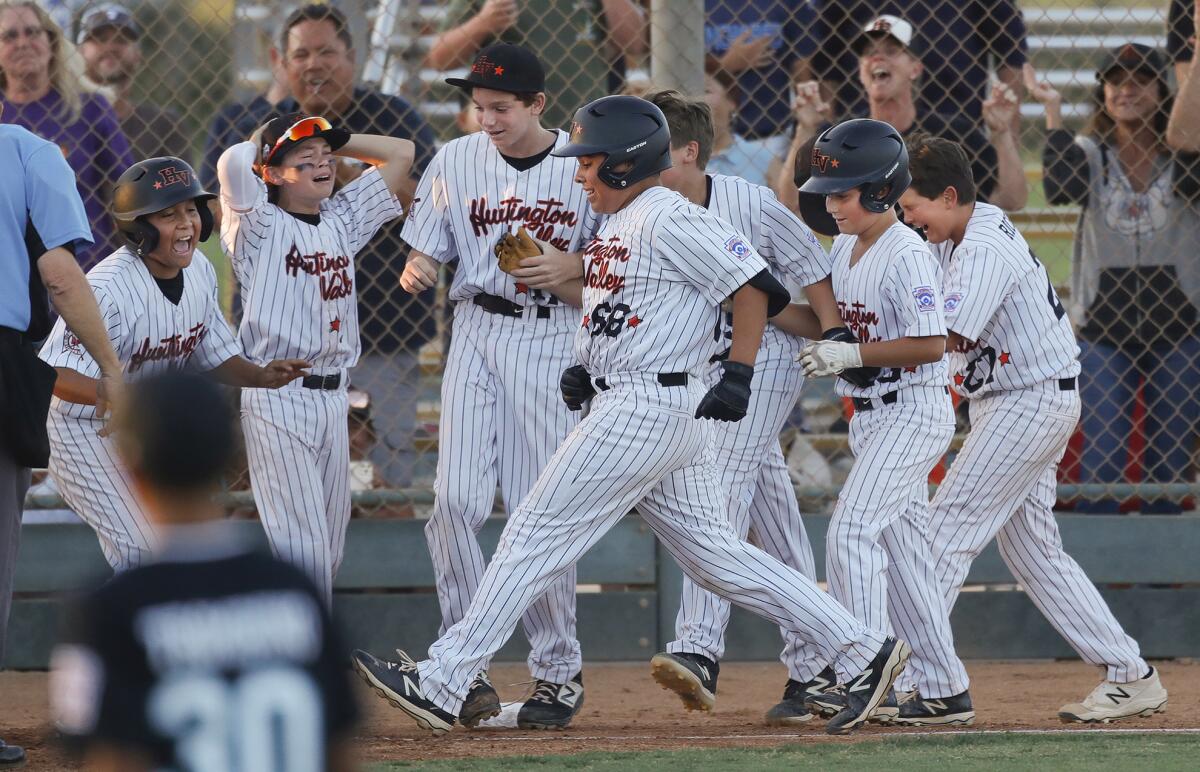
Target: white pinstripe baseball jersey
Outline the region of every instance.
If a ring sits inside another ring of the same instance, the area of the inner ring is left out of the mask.
[[[857,236],[839,235],[835,240],[831,252],[834,292],[842,320],[861,342],[893,340],[901,338],[946,335],[941,284],[941,270],[919,234],[898,221],[880,236],[852,267],[850,258]],[[916,385],[944,385],[947,381],[947,362],[944,357],[936,362],[911,368],[886,368],[870,388],[858,388],[839,377],[835,388],[838,395],[867,398]]]
[[[88,280],[96,297],[109,338],[124,368],[125,380],[134,381],[173,368],[190,367],[209,371],[241,352],[221,312],[217,298],[217,283],[214,268],[197,250],[190,265],[183,269],[183,293],[177,305],[167,299],[157,285],[143,261],[124,246],[96,265],[88,274]],[[100,378],[99,367],[60,317],[43,346],[40,356],[52,366],[69,368],[92,378]],[[69,403],[54,397],[51,409],[75,418],[94,418],[94,406]]]
[[[1002,210],[989,204],[977,202],[961,242],[956,246],[952,240],[929,246],[945,272],[943,283],[946,326],[968,341],[950,354],[949,362],[953,388],[964,397],[975,397],[992,391],[1021,389],[1049,379],[1079,375],[1078,348],[1069,319],[1043,265]]]
[[[371,168],[321,204],[319,225],[304,221],[269,202],[265,183],[251,169],[255,147],[247,141],[226,150],[217,164],[222,184],[222,246],[230,260],[240,286],[243,314],[239,336],[246,358],[260,365],[279,358],[301,358],[311,363],[313,373],[327,373],[354,366],[360,353],[354,257],[382,225],[404,213],[379,172]]]
[[[504,160],[486,133],[480,132],[447,142],[437,153],[422,176],[401,235],[407,243],[441,263],[460,261],[447,297],[454,302],[482,293],[498,296],[521,305],[557,305],[560,301],[550,293],[529,289],[499,269],[492,250],[498,238],[512,226],[524,225],[532,237],[548,242],[563,252],[576,252],[596,233],[599,218],[588,205],[581,187],[573,183],[576,160],[549,155],[527,170],[519,171]],[[566,133],[558,129],[554,147],[558,148],[570,140]]]
[[[576,356],[594,377],[622,371],[704,373],[713,350],[713,333],[720,318],[719,304],[768,265],[735,228],[665,187],[651,187],[606,220],[584,251],[585,272],[583,295],[584,318],[575,342]]]

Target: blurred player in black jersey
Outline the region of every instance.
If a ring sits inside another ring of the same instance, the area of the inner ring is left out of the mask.
[[[233,416],[217,386],[195,376],[168,374],[132,386],[128,412],[116,420],[118,447],[149,513],[164,532],[163,546],[152,563],[119,575],[86,599],[73,620],[73,630],[52,658],[51,701],[60,730],[83,743],[88,768],[106,770],[179,770],[237,772],[264,770],[339,770],[352,768],[347,743],[357,714],[341,655],[343,650],[316,590],[300,571],[240,543],[227,528],[214,496],[234,450]]]

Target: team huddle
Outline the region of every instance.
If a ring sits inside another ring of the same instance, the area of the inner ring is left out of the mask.
[[[279,116],[219,159],[220,241],[238,279],[243,317],[235,334],[219,311],[213,267],[194,249],[215,229],[206,192],[178,157],[143,160],[121,175],[112,210],[127,243],[88,274],[128,380],[187,365],[241,389],[241,419],[256,505],[274,553],[307,573],[329,607],[350,513],[347,373],[360,356],[354,256],[382,225],[404,214],[402,237],[412,249],[399,282],[415,294],[437,284],[442,266],[452,264],[453,330],[442,387],[435,503],[426,531],[442,616],[441,635],[421,661],[353,652],[353,667],[376,692],[428,730],[478,726],[503,709],[487,673],[490,659],[523,621],[534,687],[516,716],[520,728],[565,728],[584,704],[583,668],[575,615],[575,563],[620,519],[635,509],[687,574],[673,643],[651,660],[653,677],[691,709],[713,710],[731,602],[779,625],[788,679],[766,722],[783,727],[825,716],[829,733],[847,734],[868,721],[910,726],[970,724],[975,718],[966,669],[955,650],[949,615],[973,560],[992,539],[1027,594],[1085,661],[1106,670],[1103,684],[1058,714],[1064,721],[1105,722],[1164,711],[1168,693],[1076,562],[1062,550],[1054,517],[1056,469],[1080,415],[1078,346],[1045,269],[1002,210],[978,201],[966,153],[955,143],[919,135],[906,141],[887,123],[862,118],[836,125],[817,137],[801,197],[821,202],[840,230],[830,250],[765,187],[705,171],[714,136],[708,106],[673,91],[601,98],[578,109],[569,135],[538,122],[547,100],[543,65],[528,49],[502,43],[482,50],[465,78],[448,81],[468,92],[483,130],[444,144],[421,177],[407,213],[396,196],[414,161],[411,141],[351,134],[316,116]],[[51,472],[66,500],[96,531],[108,562],[120,572],[145,563],[156,537],[102,423],[93,416],[99,370],[60,320],[41,355],[60,371],[50,418]],[[828,593],[816,585],[814,559],[780,448],[779,433],[807,378],[830,376],[854,406],[849,441],[856,460],[837,501],[826,540]],[[927,480],[956,431],[951,389],[970,403],[971,432],[932,501]],[[475,537],[492,510],[497,486],[508,517],[499,547],[487,562]],[[335,192],[335,156],[363,160],[371,169]]]

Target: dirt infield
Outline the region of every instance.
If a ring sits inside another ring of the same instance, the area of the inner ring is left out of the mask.
[[[786,675],[781,665],[773,663],[723,663],[717,709],[710,715],[685,713],[674,695],[662,690],[650,679],[648,663],[591,664],[585,669],[586,703],[571,729],[560,732],[526,732],[515,730],[456,731],[437,738],[419,730],[402,714],[362,688],[359,693],[367,716],[357,739],[363,761],[436,759],[533,754],[540,755],[696,747],[756,746],[800,742],[847,742],[824,734],[818,721],[799,729],[772,729],[761,724],[762,713],[779,699]],[[977,720],[971,730],[1063,730],[1055,714],[1060,704],[1081,699],[1097,682],[1098,672],[1078,662],[1019,661],[1015,662],[976,661],[969,663]],[[54,746],[47,720],[46,675],[42,673],[1,673],[0,680],[0,737],[30,750],[29,770],[71,769],[67,759]],[[1113,725],[1130,729],[1192,729],[1200,725],[1200,663],[1189,661],[1157,662],[1171,697],[1167,714]],[[512,685],[529,677],[523,665],[504,664],[493,667],[492,678],[505,701],[521,698],[526,686]],[[917,731],[869,727],[853,735],[860,739]]]

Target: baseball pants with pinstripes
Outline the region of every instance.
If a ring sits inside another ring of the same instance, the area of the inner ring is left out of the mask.
[[[605,374],[606,388],[591,400],[591,410],[553,456],[527,497],[516,508],[465,616],[430,647],[428,659],[418,664],[423,694],[445,710],[457,715],[472,679],[509,637],[527,607],[566,573],[617,522],[634,507],[686,572],[703,588],[720,594],[798,635],[828,661],[839,661],[845,670],[856,673],[864,669],[886,639],[883,633],[864,626],[807,578],[739,538],[728,519],[714,461],[711,423],[693,418],[706,387],[693,376],[686,386],[663,387],[652,373]]]
[[[156,542],[155,528],[135,495],[126,469],[111,438],[97,436],[103,421],[70,417],[51,409],[47,424],[51,453],[48,469],[67,505],[96,531],[104,557],[116,572],[122,572],[141,565],[149,559]]]
[[[434,509],[425,531],[434,568],[444,633],[463,618],[484,573],[485,561],[476,538],[493,507],[497,483],[506,512],[511,513],[524,498],[555,451],[577,423],[580,415],[567,409],[558,391],[562,371],[575,363],[572,346],[580,311],[565,305],[548,309],[549,318],[539,318],[536,309],[528,309],[521,318],[490,313],[468,300],[455,306],[452,338],[442,384],[442,406]],[[528,663],[533,677],[564,684],[582,669],[582,656],[576,633],[575,598],[576,572],[572,566],[531,603],[523,621],[531,647]]]
[[[996,537],[1000,554],[1024,590],[1046,618],[1087,663],[1106,668],[1108,680],[1122,684],[1142,678],[1149,670],[1136,641],[1126,634],[1081,566],[1063,550],[1053,508],[1056,498],[1056,470],[1081,415],[1078,391],[1061,389],[1053,379],[1028,389],[990,393],[970,401],[971,432],[931,503],[930,537],[932,553],[947,608],[953,607],[974,559]]]
[[[794,361],[795,346],[761,349],[756,361],[747,416],[738,422],[714,424],[715,449],[721,489],[727,494],[728,518],[741,539],[746,539],[752,528],[758,545],[769,555],[815,581],[815,562],[779,441],[779,433],[796,402],[804,381],[802,368]],[[685,576],[676,626],[676,640],[666,646],[671,653],[698,653],[718,662],[724,655],[726,630],[730,615],[730,601],[700,588],[694,581]],[[781,657],[792,679],[803,682],[811,680],[828,664],[798,637],[781,629],[785,645]],[[719,366],[710,373],[710,384],[720,379]]]
[[[332,604],[333,581],[342,560],[346,530],[350,517],[348,403],[345,387],[337,390],[306,389],[297,380],[280,389],[242,389],[241,417],[254,499],[274,555],[302,569],[313,581],[329,608]]]
[[[840,493],[827,533],[827,572],[830,592],[869,628],[892,629],[914,649],[908,669],[923,697],[950,696],[930,693],[929,673],[946,672],[957,693],[966,689],[967,676],[955,654],[948,612],[945,608],[928,541],[928,475],[947,449],[955,429],[953,407],[944,386],[913,386],[899,390],[897,403],[885,404],[875,398],[872,410],[857,410],[850,424],[849,441],[856,460]],[[838,670],[842,680],[855,674]]]

